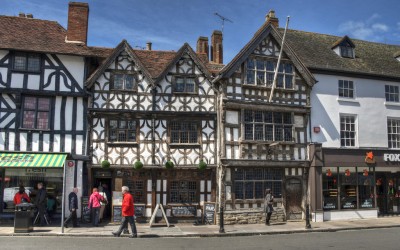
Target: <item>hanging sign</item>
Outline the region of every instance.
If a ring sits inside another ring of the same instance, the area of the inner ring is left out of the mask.
[[[351,174],[349,169],[346,169],[345,172],[345,176],[350,176],[350,174]]]

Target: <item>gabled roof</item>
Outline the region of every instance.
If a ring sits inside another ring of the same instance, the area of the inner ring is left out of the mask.
[[[170,61],[174,59],[177,53],[173,51],[165,51],[145,50],[134,50],[135,55],[136,54],[143,64],[147,69],[151,75],[152,79],[157,79],[170,62]]]
[[[241,50],[232,60],[229,64],[228,64],[221,70],[219,76],[213,81],[217,81],[221,78],[227,78],[231,76],[240,66],[257,47],[260,43],[270,35],[277,41],[277,43],[281,44],[283,38],[280,32],[270,23],[266,22],[255,34],[253,37]],[[308,85],[313,86],[316,82],[316,80],[300,59],[296,54],[292,48],[285,42],[283,49],[285,53],[293,63],[296,68],[302,76]]]
[[[174,58],[170,61],[161,74],[157,77],[156,82],[161,81],[165,76],[178,61],[183,57],[185,53],[187,53],[199,68],[206,76],[210,81],[211,79],[211,74],[210,72],[199,57],[198,56],[193,50],[188,43],[185,43],[179,50],[176,54]]]
[[[58,23],[54,21],[43,20],[31,18],[22,17],[4,16],[0,15],[0,49],[15,50],[34,52],[52,53],[87,56],[93,56],[93,50],[85,45],[65,42],[67,31]]]
[[[342,37],[295,30],[288,30],[286,36],[288,44],[293,48],[304,63],[311,71],[329,71],[337,74],[338,72],[354,74],[370,75],[379,77],[400,78],[400,63],[394,57],[395,53],[400,52],[400,46],[377,43],[354,39],[352,41],[356,47],[357,51],[357,57],[350,60],[338,56],[332,49],[332,45]],[[283,34],[284,29],[279,29],[280,33]]]
[[[134,61],[139,67],[142,71],[144,75],[149,81],[150,84],[153,84],[154,82],[151,76],[151,75],[147,69],[140,60],[139,58],[134,52],[131,47],[126,40],[123,40],[114,50],[109,57],[105,60],[103,62],[92,74],[86,81],[87,88],[91,88],[94,83],[109,67],[121,53],[125,51]]]
[[[347,42],[352,48],[355,48],[355,45],[350,38],[347,35],[345,36],[342,38],[341,38],[338,40],[332,45],[332,49],[342,44]]]

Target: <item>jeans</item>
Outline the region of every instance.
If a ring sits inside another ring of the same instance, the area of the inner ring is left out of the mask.
[[[134,217],[132,216],[125,216],[127,217],[122,217],[121,224],[117,232],[116,232],[119,236],[126,227],[127,230],[128,223],[130,224],[132,232],[132,235],[137,235],[136,225],[135,224]]]
[[[74,210],[72,211],[71,209],[69,217],[64,221],[64,223],[66,226],[71,219],[72,221],[73,228],[74,227],[78,226],[77,225],[77,215],[76,210]]]
[[[99,222],[100,207],[92,207],[92,220],[93,226],[98,226]]]

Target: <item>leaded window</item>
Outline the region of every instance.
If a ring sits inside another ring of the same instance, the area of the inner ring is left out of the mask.
[[[244,122],[245,140],[266,141],[293,141],[293,125],[292,114],[288,112],[282,112],[260,111],[244,110]]]
[[[39,54],[32,53],[16,52],[14,56],[14,60],[13,69],[15,70],[26,71],[35,72],[39,72],[41,67],[41,58]]]
[[[136,126],[136,121],[132,120],[121,120],[111,119],[113,120],[109,120],[109,132],[108,139],[109,137],[109,142],[136,142],[136,135],[137,131]]]
[[[250,58],[247,61],[247,70],[246,79],[247,79],[246,83],[260,86],[264,86],[271,87],[273,83],[274,74],[276,67],[276,62],[271,60],[267,60]],[[276,86],[278,88],[293,89],[294,76],[294,72],[293,65],[285,62],[280,64],[278,71]]]
[[[189,203],[198,202],[197,197],[197,190],[198,186],[196,181],[189,181],[184,180],[180,181],[171,181],[170,188],[170,202],[173,203]]]
[[[237,168],[239,169],[235,169],[235,199],[263,199],[267,188],[271,189],[273,196],[277,198],[282,198],[282,183],[283,173],[281,169],[269,168],[249,168],[243,169]]]
[[[174,121],[170,123],[170,137],[171,143],[178,143],[185,144],[194,143],[198,143],[198,123],[196,122],[186,122]]]
[[[353,48],[349,45],[342,45],[344,46],[340,46],[340,52],[342,57],[350,58],[354,58],[354,48]]]
[[[399,102],[399,86],[389,85],[385,85],[385,93],[386,101],[389,102]]]
[[[134,75],[132,74],[125,74],[115,73],[113,76],[113,87],[111,87],[115,90],[136,90],[137,84],[137,82]]]
[[[194,93],[196,92],[195,83],[195,78],[193,77],[175,77],[174,90],[174,92],[181,93]]]
[[[354,98],[354,86],[353,81],[343,80],[339,80],[339,97],[350,98]]]
[[[388,129],[388,147],[391,148],[396,148],[396,149],[400,148],[400,119],[388,119],[387,123]]]
[[[45,130],[49,129],[50,113],[50,98],[36,97],[25,97],[23,105],[23,112],[22,127],[30,129],[38,129]]]
[[[340,118],[340,132],[341,146],[344,147],[353,147],[355,146],[356,136],[356,131],[355,116],[347,115],[342,115]]]

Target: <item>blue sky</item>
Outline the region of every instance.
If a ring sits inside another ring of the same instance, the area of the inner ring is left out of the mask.
[[[88,44],[92,46],[114,47],[123,39],[127,39],[132,47],[143,48],[147,41],[152,41],[154,50],[177,50],[187,41],[195,50],[197,38],[201,36],[208,36],[211,42],[210,36],[213,30],[221,29],[221,21],[214,13],[216,12],[232,20],[234,23],[225,23],[224,34],[224,62],[228,63],[251,38],[265,20],[265,16],[270,9],[274,9],[282,27],[285,25],[286,16],[291,16],[289,28],[294,29],[341,36],[348,35],[353,38],[385,43],[400,45],[400,0],[336,0],[332,1],[316,0],[205,0],[88,0],[90,11]],[[19,12],[32,13],[35,18],[58,21],[62,26],[67,27],[68,0],[0,0],[0,15],[18,15]]]

